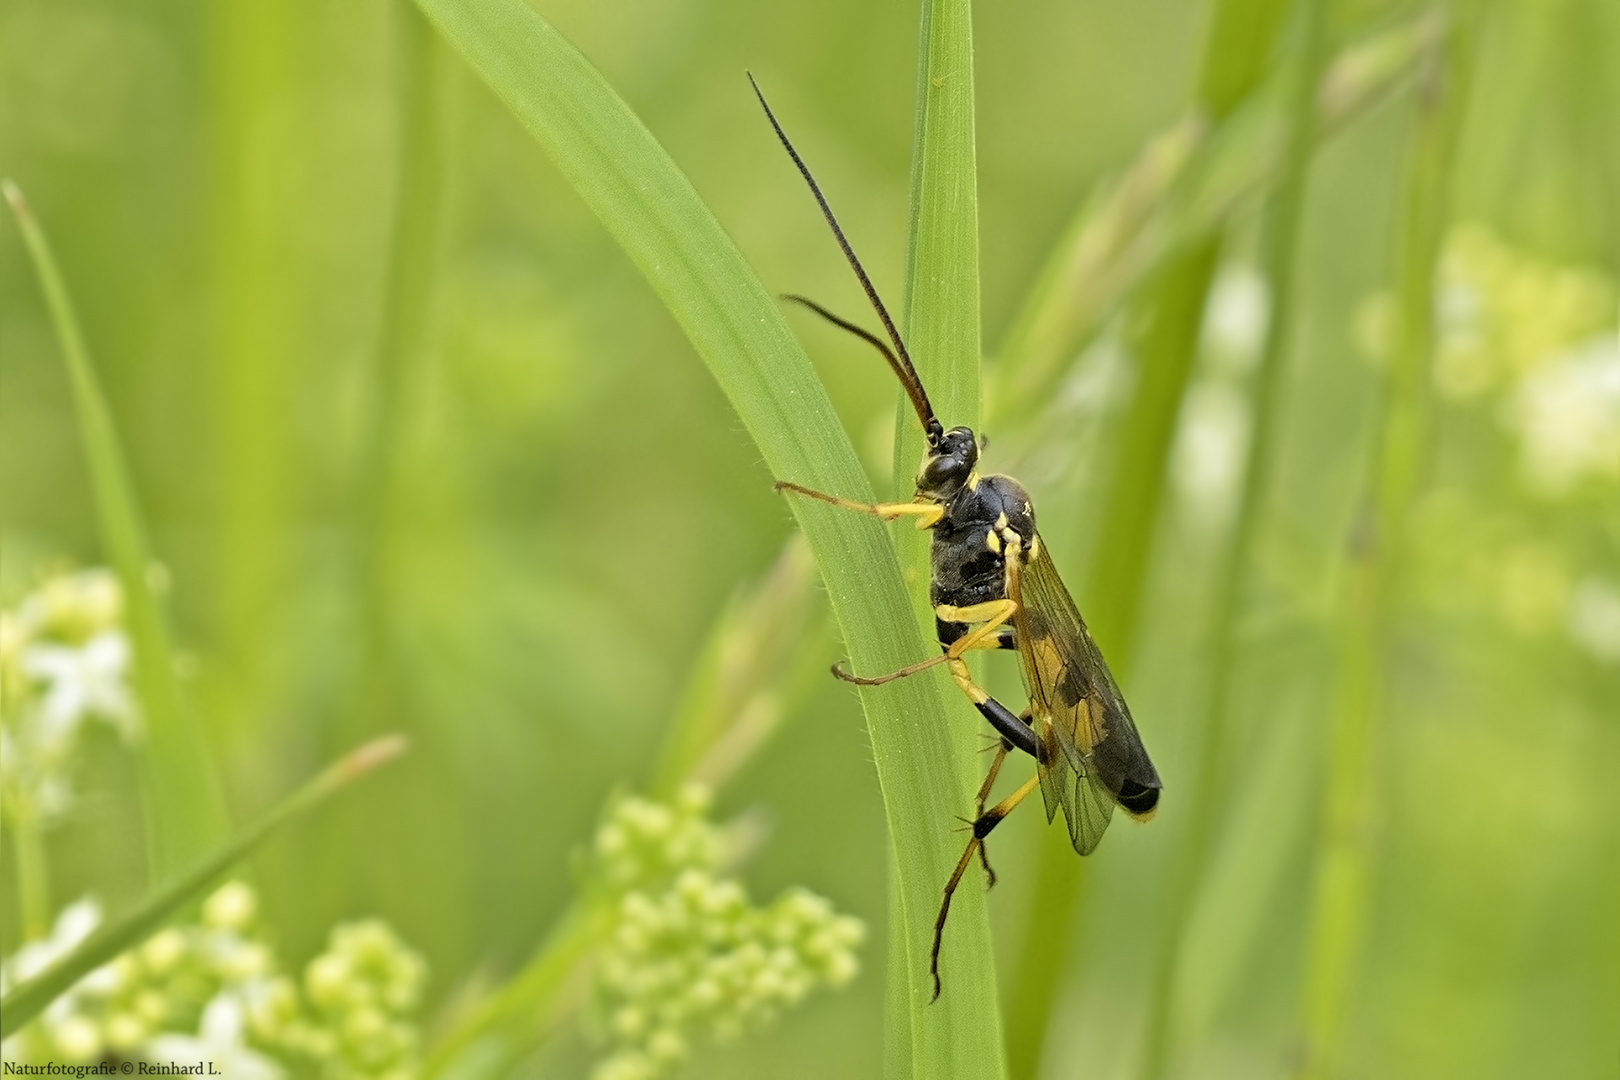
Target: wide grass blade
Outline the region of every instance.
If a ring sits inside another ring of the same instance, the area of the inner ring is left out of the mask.
[[[100,927],[72,951],[33,978],[13,988],[0,1002],[0,1038],[8,1038],[86,974],[142,941],[181,907],[204,892],[219,876],[250,853],[277,828],[403,753],[407,745],[403,736],[390,735],[367,744],[346,755],[237,834],[235,838],[170,879],[123,916]]]
[[[136,662],[136,682],[146,733],[140,757],[143,795],[146,804],[151,879],[162,880],[224,840],[229,827],[225,802],[199,720],[187,705],[177,678],[168,627],[152,584],[154,566],[126,460],[65,284],[48,241],[17,185],[5,180],[3,185],[45,297],[67,367],[97,509],[103,546],[122,583]]]
[[[674,162],[596,70],[548,24],[519,0],[418,0],[421,6],[484,81],[498,94],[629,254],[677,320],[728,397],[775,476],[868,501],[871,488],[817,378],[770,296]],[[949,823],[968,812],[967,792],[939,778],[957,776],[959,766],[939,732],[941,707],[937,683],[913,678],[862,692],[908,927],[930,928],[941,888],[960,849]],[[889,671],[930,652],[910,612],[910,602],[888,536],[877,520],[813,502],[790,501],[816,556],[855,671]],[[981,898],[968,889],[951,927],[949,986],[938,1004],[913,1011],[916,1074],[939,1078],[994,1075],[1001,1058],[988,930]],[[914,1002],[931,993],[926,944],[913,943],[907,978]],[[761,119],[761,161],[771,160],[774,141]]]

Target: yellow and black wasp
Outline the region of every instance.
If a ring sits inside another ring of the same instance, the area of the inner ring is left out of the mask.
[[[970,839],[946,886],[932,941],[931,964],[936,999],[939,993],[938,956],[952,896],[976,851],[994,883],[984,852],[985,837],[1039,784],[1049,822],[1062,807],[1075,851],[1084,856],[1096,848],[1117,805],[1141,822],[1156,811],[1162,785],[1119,689],[1038,534],[1031,497],[1017,481],[1005,475],[977,473],[980,444],[968,426],[945,429],[934,414],[902,338],[809,171],[755,84],[754,90],[778,138],[803,177],[884,328],[888,342],[800,296],[786,297],[873,345],[886,358],[909,397],[923,426],[926,448],[912,503],[864,504],[781,480],[775,487],[888,520],[914,516],[918,528],[931,530],[931,597],[942,654],[885,675],[861,678],[834,667],[837,676],[860,685],[879,685],[941,664],[1000,736],[998,751],[978,795]],[[976,684],[963,657],[974,649],[1013,649],[1019,654],[1029,707],[1018,716]],[[1015,748],[1035,758],[1038,774],[988,810],[984,805],[1008,753]]]

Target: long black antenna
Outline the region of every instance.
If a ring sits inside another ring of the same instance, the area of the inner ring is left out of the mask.
[[[876,337],[834,315],[812,302],[796,296],[785,297],[802,304],[836,324],[855,333],[877,346],[885,355],[900,380],[921,420],[930,446],[936,446],[944,431],[933,411],[901,337],[880,297],[844,234],[814,178],[776,118],[752,74],[748,73],[750,84],[777,136],[808,185],[845,256],[882,323],[895,350],[891,353]]]
[[[832,312],[815,301],[798,294],[782,294],[780,299],[797,304],[808,309],[834,325],[868,342],[882,354],[895,372],[905,382],[905,375],[901,363],[887,342],[864,328]]]

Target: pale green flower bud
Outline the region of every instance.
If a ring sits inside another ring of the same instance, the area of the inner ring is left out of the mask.
[[[79,1063],[90,1061],[101,1056],[103,1049],[102,1035],[95,1024],[84,1016],[72,1014],[49,1026],[48,1035],[58,1054],[68,1062]]]
[[[340,1008],[348,999],[351,975],[351,966],[347,957],[331,953],[325,953],[312,960],[306,969],[304,979],[305,991],[313,1004],[320,1008]]]
[[[106,1041],[111,1048],[126,1053],[144,1043],[150,1034],[150,1029],[136,1014],[125,1012],[117,1012],[109,1015],[104,1022],[103,1029]]]
[[[185,952],[185,940],[180,931],[170,928],[158,933],[140,947],[139,954],[147,969],[154,975],[161,976],[171,971],[181,960]]]
[[[241,881],[231,881],[216,891],[204,902],[202,909],[203,924],[213,929],[243,931],[251,925],[257,914],[257,898],[253,889]]]

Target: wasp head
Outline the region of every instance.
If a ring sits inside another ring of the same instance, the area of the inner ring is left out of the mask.
[[[964,426],[950,429],[931,442],[929,454],[924,460],[917,478],[918,493],[931,499],[942,502],[950,499],[966,484],[976,465],[979,454],[978,444],[971,429]]]

